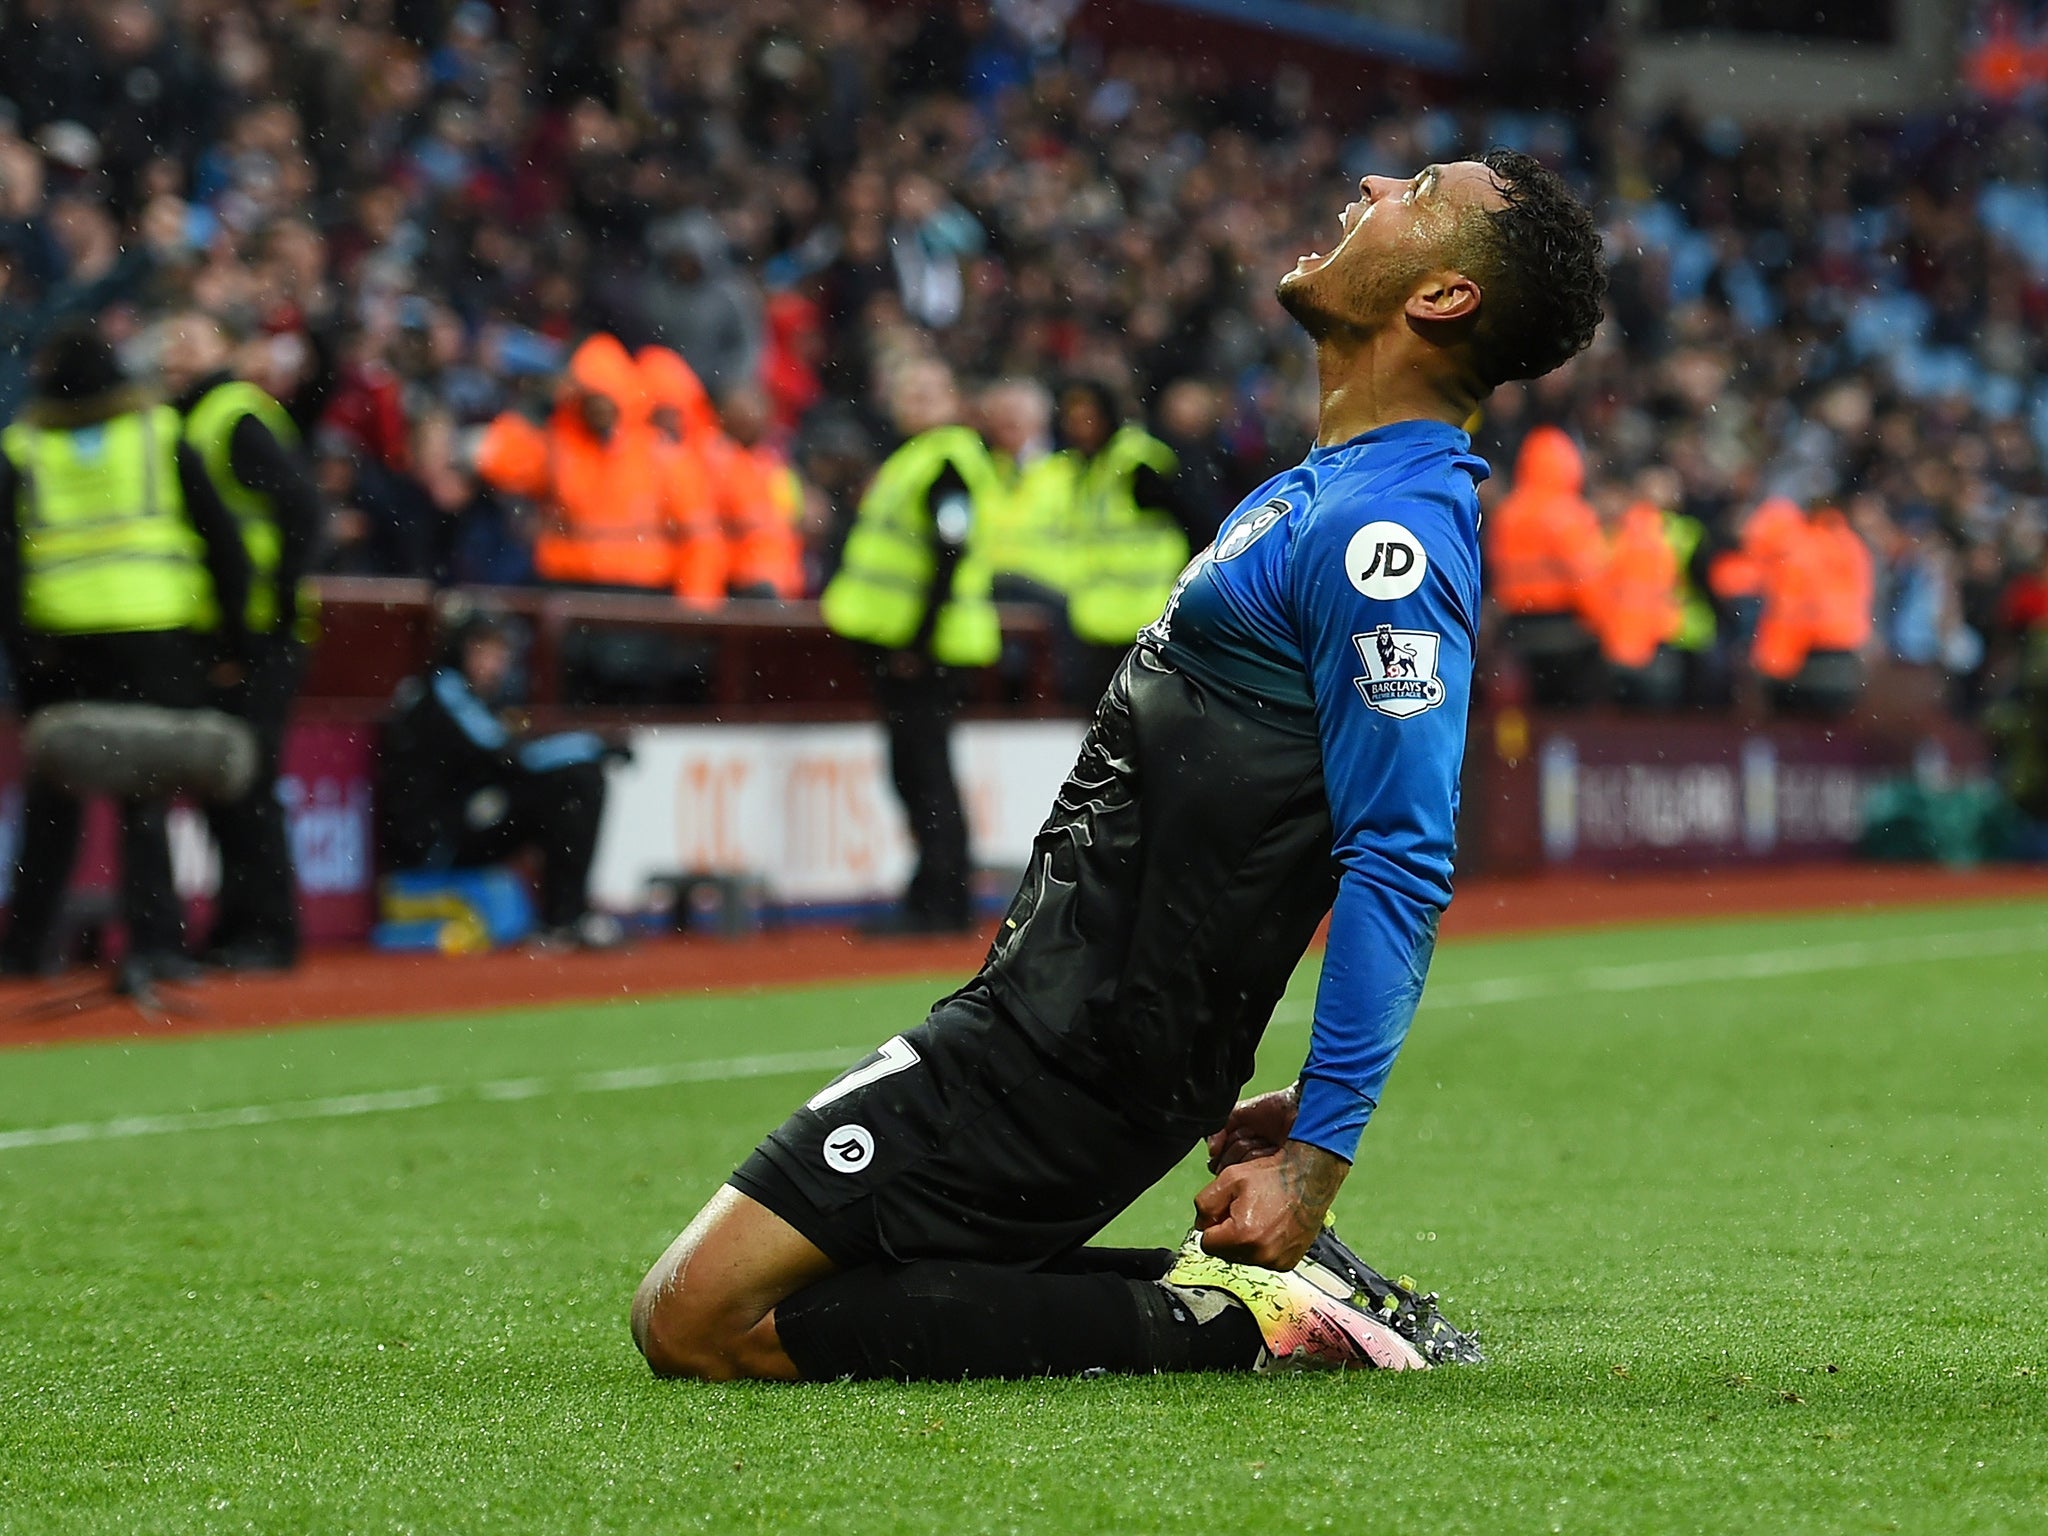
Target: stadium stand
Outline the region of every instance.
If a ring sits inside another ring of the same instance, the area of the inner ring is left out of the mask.
[[[860,476],[889,435],[873,404],[903,358],[936,351],[968,377],[1094,378],[1139,407],[1199,384],[1220,404],[1203,433],[1213,495],[1241,494],[1305,442],[1310,396],[1305,354],[1272,308],[1269,277],[1316,237],[1285,215],[1331,181],[1499,140],[1537,151],[1605,194],[1615,275],[1612,323],[1593,355],[1551,381],[1495,397],[1480,443],[1504,470],[1533,425],[1560,423],[1582,441],[1596,506],[1656,467],[1676,474],[1676,507],[1705,528],[1703,561],[1740,545],[1743,517],[1771,494],[1838,505],[1874,555],[1877,656],[1925,671],[1963,708],[1976,708],[2040,608],[2047,392],[2041,388],[2046,144],[2028,113],[1990,105],[1938,119],[1742,132],[1725,122],[1439,107],[1405,74],[1326,101],[1299,74],[1219,81],[1214,61],[1062,37],[1059,7],[868,7],[845,0],[751,5],[744,28],[708,0],[647,0],[577,9],[573,26],[533,6],[288,7],[229,0],[165,10],[128,0],[12,8],[0,52],[7,357],[58,315],[110,306],[137,362],[147,365],[158,313],[196,303],[241,337],[240,370],[288,402],[314,444],[333,507],[324,564],[332,572],[504,583],[534,580],[532,509],[490,490],[472,467],[481,427],[504,409],[544,407],[571,348],[592,330],[679,348],[716,396],[757,388],[769,418],[760,430],[806,473],[806,584],[816,590]],[[1718,650],[1739,659],[1741,633],[1725,624]]]

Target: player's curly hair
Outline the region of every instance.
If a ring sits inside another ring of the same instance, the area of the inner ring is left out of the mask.
[[[1561,177],[1527,154],[1497,147],[1481,158],[1500,186],[1505,206],[1482,214],[1478,262],[1484,298],[1472,338],[1473,361],[1488,388],[1514,380],[1535,378],[1554,370],[1589,345],[1599,324],[1607,285],[1600,234],[1590,210],[1575,197]]]

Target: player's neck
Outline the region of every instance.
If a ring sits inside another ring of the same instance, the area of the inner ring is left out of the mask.
[[[1418,358],[1399,332],[1381,332],[1365,338],[1354,335],[1325,338],[1317,346],[1320,397],[1316,446],[1331,447],[1390,424],[1430,419],[1461,427],[1477,411],[1482,396],[1462,371],[1449,367],[1434,353]]]

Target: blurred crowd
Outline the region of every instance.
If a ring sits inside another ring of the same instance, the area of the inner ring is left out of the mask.
[[[1488,514],[1528,512],[1571,546],[1572,588],[1498,618],[1497,695],[1715,706],[1758,677],[1793,693],[1810,658],[1853,657],[1808,703],[1882,663],[1920,669],[1962,710],[1980,706],[2047,609],[2048,137],[2036,108],[1979,107],[1921,120],[1780,133],[1685,117],[1623,123],[1598,102],[1551,114],[1460,105],[1397,73],[1330,101],[1298,70],[1248,80],[1213,60],[1101,49],[1067,33],[1071,0],[868,6],[853,0],[376,0],[18,0],[0,36],[0,407],[14,411],[33,340],[69,316],[101,312],[135,372],[154,368],[167,315],[204,310],[235,340],[234,369],[282,401],[303,433],[327,511],[316,567],[330,572],[671,590],[691,605],[818,593],[876,465],[915,428],[895,412],[917,370],[943,365],[1013,486],[1043,457],[1094,453],[1119,422],[1143,423],[1172,452],[1171,511],[1191,542],[1310,440],[1315,406],[1312,357],[1270,292],[1301,251],[1326,245],[1350,181],[1505,142],[1566,168],[1602,199],[1615,274],[1609,323],[1592,351],[1551,378],[1498,392],[1474,434],[1495,467]],[[579,506],[599,517],[619,559],[560,543]],[[1570,457],[1569,488],[1527,473]]]

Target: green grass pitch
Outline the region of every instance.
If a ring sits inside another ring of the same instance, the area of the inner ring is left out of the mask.
[[[1421,1376],[1211,1377],[916,1387],[701,1388],[650,1380],[629,1345],[624,1311],[641,1271],[757,1136],[847,1059],[919,1017],[941,983],[877,984],[0,1055],[0,1531],[391,1531],[1252,1532],[2043,1531],[2048,1517],[2048,903],[1716,924],[1450,945],[1339,1210],[1341,1230],[1373,1262],[1442,1289],[1453,1317],[1481,1324],[1493,1363]],[[1193,1162],[1111,1229],[1119,1240],[1176,1240],[1201,1175]],[[1272,1030],[1261,1078],[1280,1082],[1302,1054],[1310,968]]]

